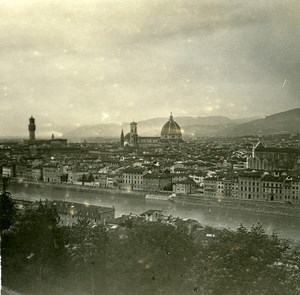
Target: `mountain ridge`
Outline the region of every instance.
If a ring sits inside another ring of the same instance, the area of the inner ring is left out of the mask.
[[[63,136],[67,138],[75,139],[82,138],[88,138],[97,136],[102,137],[111,137],[111,138],[120,136],[122,128],[125,134],[129,131],[129,121],[121,124],[113,123],[105,123],[93,125],[79,127],[71,131],[64,134]],[[183,130],[185,126],[199,125],[204,126],[217,126],[226,124],[230,124],[232,120],[227,117],[223,116],[194,117],[190,116],[186,116],[182,117],[175,117],[176,122],[180,125]],[[168,121],[168,118],[158,117],[149,119],[138,121],[138,134],[142,136],[160,136],[161,129],[164,124]]]
[[[246,123],[236,126],[230,131],[230,135],[258,135],[262,134],[265,135],[285,133],[296,133],[300,132],[300,108],[296,108],[291,110],[285,111],[267,116],[263,119],[259,119]]]
[[[198,137],[205,136],[232,136],[255,135],[266,135],[280,133],[295,133],[300,132],[300,108],[290,110],[281,112],[263,117],[259,116],[236,119],[231,119],[225,116],[209,116],[205,117],[195,116],[189,116],[175,117],[176,121],[183,130],[183,135],[187,137],[194,136]],[[121,124],[113,123],[106,123],[79,127],[71,131],[64,134],[64,137],[71,139],[85,139],[93,137],[108,138],[115,138],[119,137],[122,129],[126,135],[129,131],[129,121]],[[138,134],[141,136],[160,136],[161,128],[168,120],[168,118],[158,117],[138,121]]]

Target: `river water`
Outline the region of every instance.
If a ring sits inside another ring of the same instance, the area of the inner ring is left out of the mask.
[[[203,207],[180,203],[174,203],[166,201],[150,200],[146,200],[140,197],[120,194],[89,192],[82,192],[70,190],[64,190],[52,187],[44,187],[26,186],[17,184],[13,184],[9,189],[12,194],[13,198],[19,199],[34,200],[44,199],[53,200],[63,200],[102,206],[115,207],[116,217],[123,215],[121,214],[137,213],[139,214],[149,209],[158,209],[163,210],[164,215],[171,215],[177,217],[194,219],[198,221],[203,225],[221,228],[225,228],[236,229],[241,223],[248,228],[252,225],[260,222],[268,234],[275,230],[279,237],[289,239],[300,243],[300,218],[293,217],[264,214],[227,208],[213,207]]]

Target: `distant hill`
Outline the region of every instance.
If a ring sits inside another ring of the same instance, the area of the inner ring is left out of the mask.
[[[254,117],[237,119],[233,119],[223,116],[195,117],[190,116],[180,117],[175,117],[176,122],[178,123],[183,130],[185,137],[194,136],[236,136],[251,135],[266,134],[264,135],[283,133],[295,133],[300,132],[300,108],[275,114],[264,118],[258,117]],[[64,137],[73,140],[79,140],[91,138],[119,138],[122,129],[126,135],[129,131],[129,122],[126,123],[118,124],[100,124],[80,127],[65,134]],[[161,128],[168,120],[168,118],[155,118],[136,122],[138,123],[138,134],[142,136],[160,136]]]
[[[70,139],[80,139],[100,137],[113,138],[119,137],[122,129],[123,129],[125,134],[129,132],[129,122],[125,123],[119,124],[100,124],[89,126],[83,126],[64,134],[64,137]],[[205,131],[207,126],[211,126],[210,129],[221,129],[219,127],[227,124],[231,124],[232,120],[226,117],[221,116],[199,117],[194,117],[188,116],[184,117],[175,117],[176,122],[180,125],[183,130],[193,134],[194,127],[188,127],[191,126],[197,126],[199,130],[203,129],[203,132],[199,132],[201,135],[204,131],[205,135],[207,135]],[[136,122],[138,123],[138,134],[142,136],[160,136],[161,129],[164,124],[168,121],[168,118],[154,118]],[[187,130],[184,129],[187,125]]]
[[[300,108],[287,111],[268,116],[264,118],[255,120],[250,122],[234,126],[229,130],[226,131],[227,135],[251,135],[262,134],[264,135],[290,133],[296,133],[300,132]]]
[[[255,120],[264,118],[264,116],[255,116],[253,117],[249,117],[245,118],[235,119],[231,120],[234,122],[232,123],[238,124],[242,124],[250,122]]]
[[[69,132],[65,133],[63,137],[71,140],[74,139],[83,139],[101,137],[115,138],[115,137],[119,136],[120,131],[122,127],[120,124],[96,124],[98,125],[87,126],[83,126]]]
[[[187,116],[185,117],[176,117],[175,120],[184,131],[184,133],[194,133],[192,126],[198,126],[201,130],[201,128],[205,129],[204,127],[208,126],[212,126],[213,129],[218,127],[216,126],[222,126],[231,123],[231,119],[222,116],[196,117]],[[138,133],[142,136],[159,136],[163,125],[168,121],[168,118],[155,118],[151,119],[145,120],[138,122]],[[129,130],[129,123],[125,123],[124,132]]]

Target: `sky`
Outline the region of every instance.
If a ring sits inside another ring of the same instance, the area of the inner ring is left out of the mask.
[[[81,126],[105,123],[119,123],[158,117],[168,117],[170,112],[175,116],[212,116],[219,115],[235,118],[268,115],[300,106],[300,0],[282,0],[229,0],[71,0],[45,0],[41,1],[17,0],[0,0],[0,136],[28,136],[28,119],[32,114],[36,119],[37,127],[36,136],[49,136],[53,133],[57,136]]]

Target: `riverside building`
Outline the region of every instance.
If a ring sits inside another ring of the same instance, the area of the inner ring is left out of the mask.
[[[262,171],[254,171],[249,170],[239,173],[235,180],[233,177],[230,181],[224,177],[209,177],[204,179],[204,197],[209,198],[251,200],[256,201],[279,202],[298,204],[300,204],[300,176],[296,173],[276,172],[271,173]]]

